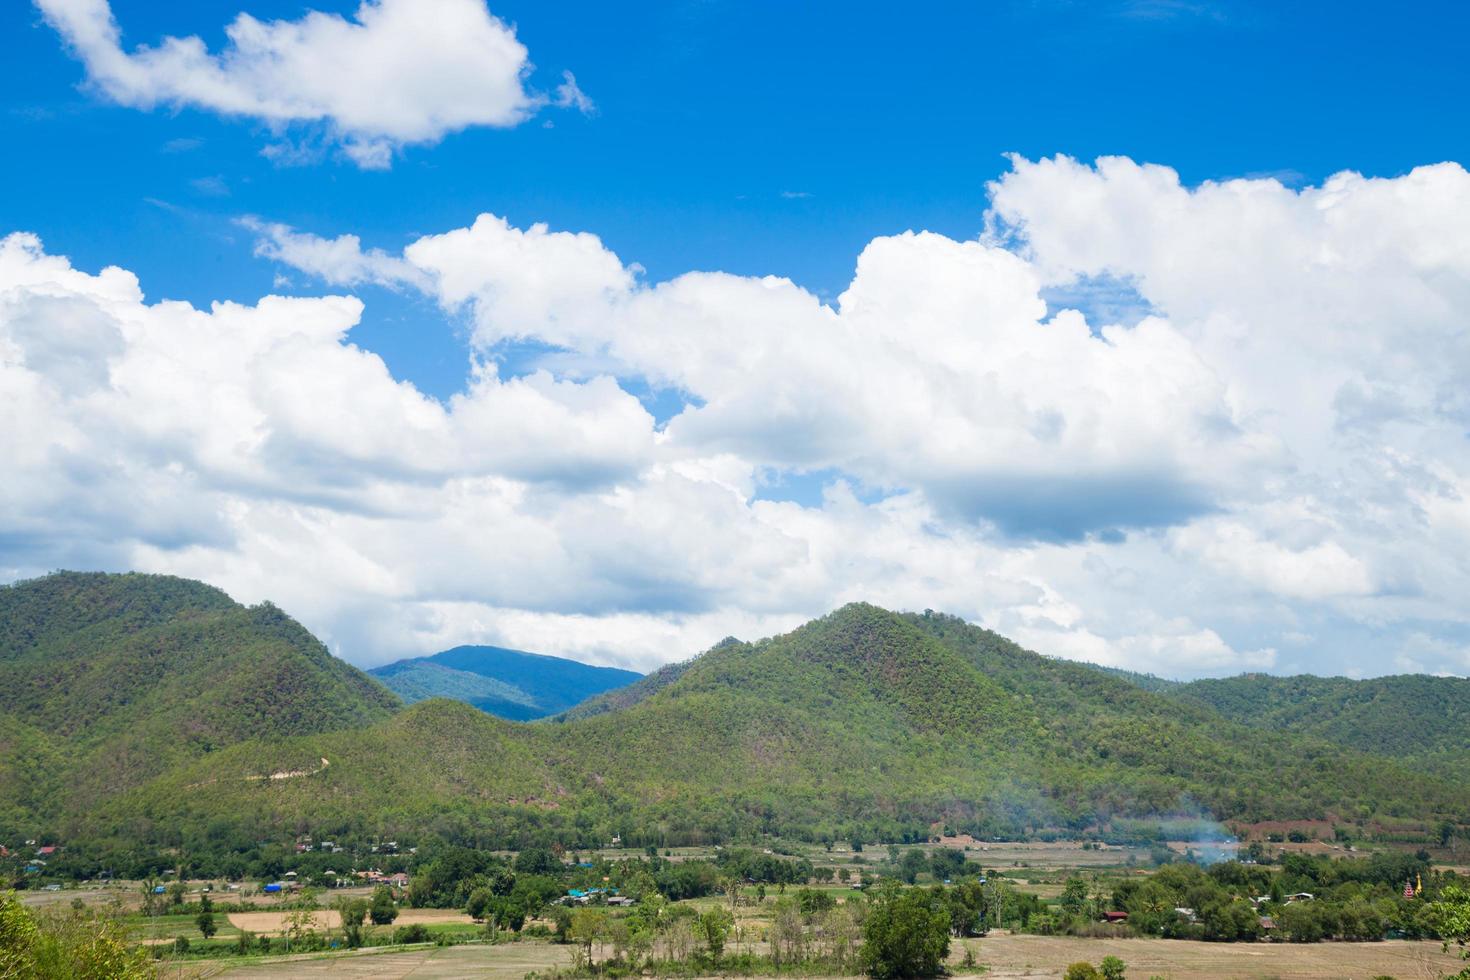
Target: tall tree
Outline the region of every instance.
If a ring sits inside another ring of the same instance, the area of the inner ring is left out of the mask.
[[[950,917],[941,900],[936,900],[928,891],[914,888],[905,889],[890,881],[880,891],[864,925],[864,943],[860,958],[865,972],[876,978],[929,977],[941,975],[950,942]]]

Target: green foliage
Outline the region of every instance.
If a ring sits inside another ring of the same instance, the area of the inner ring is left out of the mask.
[[[1103,958],[1099,964],[1099,972],[1104,980],[1124,980],[1126,973],[1126,964],[1118,957],[1110,955]]]
[[[733,915],[722,906],[714,906],[701,913],[695,920],[696,930],[700,939],[704,943],[712,961],[718,962],[722,956],[726,940],[734,922]]]
[[[433,698],[396,712],[394,697],[328,652],[275,607],[242,608],[214,589],[175,578],[65,574],[0,590],[0,777],[20,788],[0,801],[0,821],[39,833],[60,827],[68,842],[62,865],[79,877],[105,868],[139,878],[171,867],[179,851],[215,873],[278,875],[303,860],[289,852],[269,854],[257,842],[287,840],[303,830],[363,840],[411,833],[476,852],[506,846],[525,852],[516,874],[546,874],[561,863],[546,848],[603,846],[615,833],[635,847],[779,837],[813,840],[923,841],[934,821],[979,835],[1017,836],[1107,824],[1140,838],[1157,833],[1160,815],[1208,813],[1217,819],[1305,818],[1361,809],[1438,826],[1470,811],[1470,783],[1428,778],[1405,765],[1299,736],[1238,725],[1197,700],[1146,689],[1080,664],[1048,659],[950,616],[894,614],[860,603],[758,643],[724,642],[703,656],[610,694],[597,711],[573,712],[557,723],[517,724],[486,715],[462,703]],[[672,898],[708,894],[722,873],[778,886],[807,883],[810,864],[730,849],[714,874],[708,866],[651,869],[657,889]],[[434,868],[418,868],[408,898],[413,903],[464,908],[483,868]],[[894,871],[910,881],[958,876],[964,861],[909,852]]]
[[[390,924],[398,917],[398,910],[393,898],[391,890],[384,886],[380,886],[374,890],[369,906],[368,914],[373,924],[381,926]]]
[[[950,943],[950,916],[943,903],[930,893],[919,889],[901,889],[891,884],[880,891],[864,923],[861,960],[864,971],[871,976],[881,978],[940,976]]]
[[[1102,980],[1102,975],[1090,962],[1079,961],[1071,964],[1067,967],[1063,975],[1064,980]]]
[[[39,916],[24,907],[13,893],[0,893],[0,976],[8,980],[143,980],[157,975],[151,963],[141,950],[130,948],[121,929],[112,918],[84,909],[76,909]]]
[[[247,609],[201,583],[163,576],[59,573],[0,589],[0,719],[0,758],[18,749],[61,763],[45,776],[15,763],[23,793],[28,797],[27,826],[45,826],[65,812],[89,813],[96,804],[188,761],[228,745],[264,735],[274,738],[365,725],[386,719],[398,704],[393,696],[356,669],[335,658],[305,630],[270,604]]]
[[[401,926],[394,930],[393,939],[394,944],[400,945],[429,942],[431,938],[428,928],[422,923],[415,923]]]
[[[369,902],[360,898],[340,898],[332,905],[338,912],[341,919],[346,944],[350,949],[362,946],[364,936],[363,931],[364,922],[369,914]]]
[[[1447,950],[1453,945],[1458,948],[1462,959],[1470,959],[1470,888],[1456,885],[1444,888],[1438,900],[1430,906],[1429,919],[1435,931],[1442,939]],[[1455,976],[1456,978],[1470,978],[1470,966]]]
[[[1196,681],[1173,690],[1174,696],[1209,706],[1224,715],[1259,728],[1307,735],[1354,749],[1394,758],[1406,758],[1463,778],[1470,772],[1464,750],[1470,743],[1470,679],[1419,675],[1401,675],[1360,680],[1309,676],[1279,677],[1248,673],[1237,677]]]
[[[201,896],[199,911],[195,918],[196,926],[206,940],[210,939],[217,933],[217,927],[214,916],[212,903],[208,895]]]

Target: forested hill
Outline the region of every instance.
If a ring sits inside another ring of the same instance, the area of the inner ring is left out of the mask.
[[[274,606],[242,607],[209,587],[171,578],[60,574],[0,591],[0,783],[0,834],[41,829],[117,852],[143,845],[202,853],[303,832],[440,838],[487,847],[536,842],[584,846],[611,838],[663,844],[778,835],[814,839],[922,837],[936,826],[988,835],[1022,835],[1050,829],[1137,838],[1178,817],[1250,821],[1310,818],[1427,829],[1470,813],[1470,786],[1398,760],[1345,748],[1319,737],[1244,724],[1197,698],[1150,690],[1082,664],[1043,657],[951,616],[900,614],[856,603],[783,635],[749,643],[732,640],[569,713],[557,724],[519,724],[437,697],[405,708],[375,681],[337,659]]]
[[[188,837],[190,828],[235,826],[238,839],[261,840],[295,826],[333,834],[435,835],[490,847],[535,841],[583,846],[620,834],[627,842],[670,843],[748,838],[764,833],[819,839],[925,836],[937,825],[979,834],[1019,835],[1053,829],[1128,836],[1156,832],[1163,821],[1184,817],[1242,820],[1325,818],[1429,828],[1470,811],[1470,786],[1425,776],[1411,767],[1292,733],[1265,731],[1227,720],[1212,708],[1147,690],[1080,664],[1046,658],[950,616],[900,614],[854,604],[781,636],[750,643],[727,642],[671,671],[639,682],[605,710],[551,725],[508,722],[442,699],[424,701],[367,728],[238,745],[179,768],[72,824],[80,832],[146,836],[168,821],[183,837],[172,842],[195,850],[212,845]]]
[[[402,705],[396,697],[357,669],[332,656],[308,631],[269,603],[247,608],[202,583],[166,576],[64,572],[0,588],[0,761],[0,782],[13,792],[0,793],[0,818],[8,804],[29,814],[58,806],[85,807],[207,753],[247,739],[287,737],[373,724],[385,720]]]
[[[1258,728],[1294,732],[1354,748],[1470,775],[1470,679],[1421,675],[1389,676],[1362,680],[1309,676],[1276,677],[1262,674],[1250,674],[1229,678],[1200,680],[1172,688],[1171,695],[1209,707],[1227,717]]]
[[[401,660],[369,672],[410,704],[438,696],[463,701],[491,714],[514,720],[529,720],[563,712],[592,697],[637,682],[643,675],[623,669],[589,665],[572,660],[491,646],[460,646],[431,656]]]

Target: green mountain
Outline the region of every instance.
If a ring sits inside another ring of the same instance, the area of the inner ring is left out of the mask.
[[[489,847],[537,841],[585,845],[619,834],[627,841],[671,843],[739,838],[765,833],[814,839],[923,837],[936,824],[984,835],[1087,829],[1134,838],[1170,821],[1328,818],[1372,827],[1377,820],[1424,831],[1466,812],[1470,788],[1393,761],[1293,733],[1264,730],[1228,720],[1212,708],[1151,691],[1083,665],[1039,656],[950,616],[906,615],[855,604],[782,636],[751,643],[728,642],[673,670],[616,692],[619,703],[554,724],[511,723],[456,703],[433,698],[369,726],[238,745],[198,758],[74,820],[77,832],[134,839],[168,822],[192,853],[210,849],[190,828],[210,827],[225,839],[261,840],[297,827],[337,835],[435,836]]]
[[[1200,680],[1173,688],[1172,695],[1206,706],[1225,716],[1257,728],[1300,733],[1363,751],[1414,761],[1417,765],[1440,772],[1470,775],[1470,679],[1421,675],[1398,675],[1361,680],[1309,676],[1278,677],[1261,674],[1248,674],[1230,678]]]
[[[636,682],[643,676],[633,671],[589,665],[566,659],[490,646],[461,646],[431,656],[398,661],[369,672],[408,703],[439,697],[466,702],[490,714],[513,720],[530,720],[562,712],[594,696]]]
[[[271,604],[245,608],[217,589],[192,581],[164,576],[59,573],[0,589],[0,780],[19,791],[0,793],[0,818],[16,819],[52,810],[60,799],[78,811],[231,744],[263,738],[273,739],[369,725],[386,720],[400,705],[397,698],[358,670],[332,656],[311,634]]]
[[[208,861],[306,832],[346,838],[433,838],[478,846],[515,846],[535,842],[587,846],[619,834],[627,842],[670,844],[778,835],[810,839],[923,838],[937,825],[987,835],[1083,831],[1136,839],[1177,821],[1323,818],[1412,836],[1470,812],[1470,786],[1404,761],[1333,743],[1328,737],[1237,721],[1204,700],[1146,688],[1089,666],[1042,657],[960,619],[851,605],[787,634],[749,643],[732,640],[544,723],[509,722],[458,702],[433,697],[397,711],[393,696],[327,652],[274,607],[243,608],[204,585],[147,576],[54,576],[1,591],[0,777],[18,790],[0,795],[0,837],[44,823],[68,841],[69,853],[119,854],[147,844]],[[1441,751],[1463,759],[1468,748],[1446,733]]]

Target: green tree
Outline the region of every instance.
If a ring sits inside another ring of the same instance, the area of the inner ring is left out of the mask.
[[[1446,951],[1453,942],[1457,946],[1462,959],[1470,959],[1470,913],[1470,890],[1461,885],[1449,885],[1444,888],[1438,900],[1429,904],[1428,919],[1443,941]],[[1455,980],[1470,980],[1470,966],[1455,975]]]
[[[553,876],[563,873],[564,868],[562,861],[548,848],[530,848],[520,852],[513,861],[514,870],[519,874]],[[649,855],[656,854],[656,849]]]
[[[157,880],[150,876],[143,881],[141,887],[143,898],[141,910],[145,916],[153,916],[158,914],[160,898],[157,892],[158,885]]]
[[[1081,877],[1074,876],[1067,879],[1059,902],[1068,915],[1076,916],[1082,913],[1087,901],[1087,884]]]
[[[720,906],[715,906],[702,913],[695,921],[695,928],[699,938],[703,940],[712,961],[718,962],[723,954],[724,946],[730,930],[735,921],[732,913]]]
[[[473,919],[477,921],[484,920],[491,903],[495,897],[493,892],[487,887],[476,888],[470,895],[466,907],[466,913]]]
[[[563,906],[557,906],[552,913],[554,936],[555,942],[566,943],[570,941],[570,931],[572,923],[572,915],[570,910]]]
[[[568,937],[577,947],[578,958],[582,960],[582,965],[590,967],[593,963],[593,943],[601,944],[606,938],[607,915],[602,909],[581,908],[574,911],[567,933]]]
[[[1063,975],[1063,980],[1102,980],[1102,976],[1092,964],[1085,961],[1079,961],[1071,964],[1067,967]]]
[[[391,890],[385,886],[379,886],[373,894],[368,913],[374,925],[389,925],[397,918],[398,910],[393,898]]]
[[[206,940],[210,939],[217,933],[217,927],[214,916],[212,903],[208,895],[201,895],[200,910],[195,918],[196,925]]]
[[[864,923],[864,942],[860,956],[864,971],[876,978],[927,977],[940,975],[949,949],[951,924],[948,911],[927,890],[903,889],[890,881],[880,892]]]
[[[339,898],[334,904],[341,919],[345,941],[349,948],[356,948],[362,946],[363,936],[363,925],[369,910],[369,902],[360,898]]]
[[[1126,964],[1118,957],[1110,955],[1103,958],[1098,967],[1104,980],[1124,980],[1126,973]]]
[[[1307,943],[1320,941],[1330,934],[1325,916],[1316,902],[1298,902],[1285,905],[1277,914],[1276,918],[1278,926],[1289,941]]]

